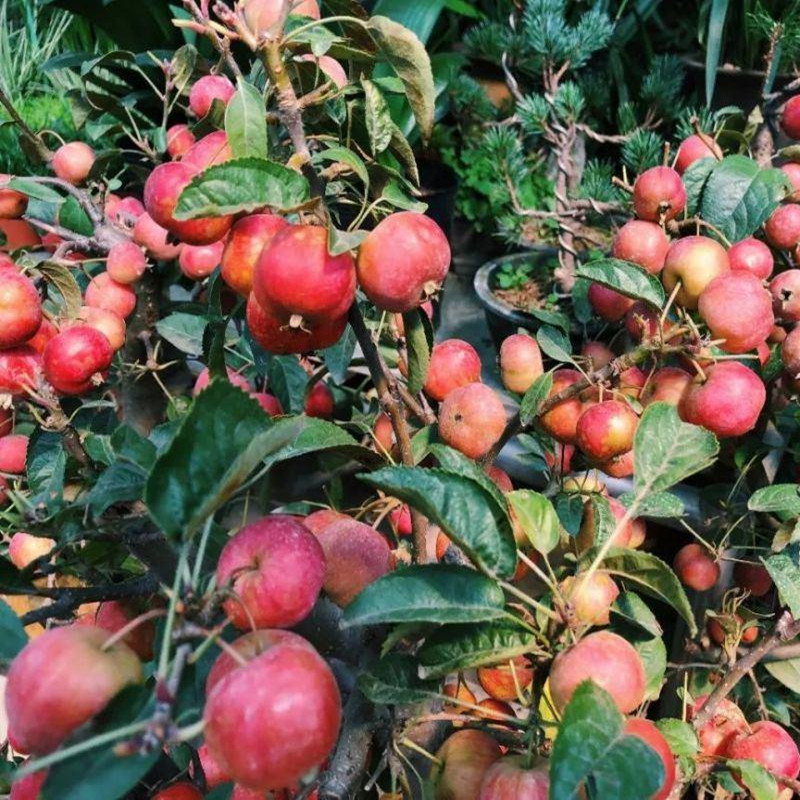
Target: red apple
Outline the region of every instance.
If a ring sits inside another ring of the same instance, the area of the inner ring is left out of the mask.
[[[736,562],[734,569],[734,578],[737,585],[742,588],[747,590],[755,597],[763,597],[772,589],[773,583],[771,576],[764,565],[760,564],[745,562]]]
[[[675,169],[681,176],[687,170],[689,166],[699,160],[710,157],[718,160],[722,158],[722,150],[714,139],[708,135],[702,136],[695,134],[686,138],[679,147],[675,163]]]
[[[230,587],[233,596],[226,600],[223,607],[228,617],[237,628],[245,630],[254,627],[290,627],[306,617],[315,603],[325,577],[325,560],[322,547],[310,531],[292,517],[284,515],[271,515],[244,527],[231,538],[222,550],[217,567],[217,582],[219,587]]]
[[[698,730],[701,754],[708,756],[725,756],[732,740],[747,729],[748,725],[743,713],[733,702],[724,698],[716,707],[712,719]],[[689,719],[695,718],[709,697],[701,694],[695,701],[689,712]]]
[[[608,574],[603,572],[595,572],[588,581],[586,575],[570,576],[561,582],[561,592],[564,598],[569,604],[569,618],[579,625],[608,625],[610,618],[610,608],[620,593],[616,584]]]
[[[436,753],[436,759],[430,773],[430,779],[434,787],[434,800],[477,800],[480,790],[481,783],[489,767],[501,758],[502,752],[498,743],[488,734],[480,730],[468,729],[453,733],[445,741]]]
[[[676,782],[677,776],[675,761],[675,757],[667,741],[656,726],[649,720],[642,718],[631,718],[626,721],[624,732],[629,735],[634,736],[644,741],[661,758],[664,768],[664,780],[658,792],[649,799],[651,800],[668,800]]]
[[[0,350],[16,347],[25,343],[35,335],[42,323],[42,306],[38,291],[30,279],[16,271],[15,267],[1,266],[0,271]]]
[[[75,185],[80,185],[86,180],[95,162],[95,154],[91,147],[80,141],[66,143],[57,149],[52,159],[51,166],[57,177]]]
[[[459,339],[449,339],[435,345],[432,350],[424,390],[429,397],[440,402],[453,390],[481,380],[481,360],[475,348],[467,342]]]
[[[652,274],[658,274],[663,267],[669,245],[669,240],[664,231],[657,223],[640,220],[631,220],[622,226],[615,236],[612,245],[612,256],[616,258],[634,263],[642,267]]]
[[[576,429],[576,444],[589,458],[598,461],[605,461],[630,450],[633,445],[633,440],[638,422],[638,417],[627,402],[614,400],[607,400],[588,407],[579,418]]]
[[[224,281],[240,295],[247,297],[252,289],[255,268],[264,249],[270,246],[276,235],[288,227],[287,221],[282,217],[272,214],[251,214],[238,220],[231,229],[222,257],[222,276]]]
[[[8,550],[9,560],[19,569],[24,569],[36,560],[50,554],[56,544],[55,540],[45,537],[38,537],[25,532],[15,532],[9,541]]]
[[[728,746],[726,755],[733,759],[748,759],[756,761],[776,776],[794,779],[800,774],[800,753],[792,736],[780,725],[771,721],[759,721],[752,724],[749,731],[742,732],[733,738]]]
[[[662,273],[662,281],[667,293],[671,293],[680,281],[681,286],[676,295],[676,302],[683,307],[689,309],[696,309],[699,298],[705,288],[718,276],[729,271],[730,265],[727,252],[716,240],[703,236],[688,236],[673,242],[669,248]]]
[[[676,574],[683,584],[697,591],[705,591],[713,587],[720,578],[720,568],[718,563],[710,552],[697,543],[690,543],[681,548],[676,555],[673,564]]]
[[[227,105],[235,94],[235,88],[229,79],[223,75],[207,75],[200,78],[193,84],[189,94],[189,109],[199,118],[206,116],[210,110],[214,100],[220,100],[223,105]]]
[[[440,406],[439,433],[444,442],[470,458],[477,459],[485,456],[499,440],[506,426],[507,416],[503,402],[495,391],[481,383],[472,383],[450,392]]]
[[[527,334],[515,334],[506,338],[501,345],[499,357],[502,383],[507,390],[523,395],[544,372],[541,350],[536,340]]]
[[[510,756],[497,761],[487,772],[481,785],[478,800],[548,800],[550,782],[546,761],[538,761],[530,768],[524,767],[524,756]]]
[[[481,667],[477,669],[477,677],[481,686],[488,695],[494,699],[506,702],[518,700],[519,695],[533,682],[534,669],[524,656],[518,656],[493,666]]]
[[[673,219],[682,212],[686,204],[686,191],[679,175],[675,170],[668,167],[661,166],[648,169],[636,179],[633,191],[633,201],[636,214],[639,219],[659,223],[662,219],[667,221]]]
[[[767,245],[755,238],[749,237],[734,244],[728,250],[729,261],[731,270],[736,271],[747,271],[764,281],[769,278],[774,268],[774,258],[771,251]]]

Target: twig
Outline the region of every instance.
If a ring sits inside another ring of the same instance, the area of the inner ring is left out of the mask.
[[[23,137],[28,140],[35,150],[38,158],[44,163],[49,163],[53,156],[53,152],[47,147],[42,139],[29,127],[16,110],[13,104],[4,92],[0,89],[0,102],[19,129]]]
[[[412,466],[414,462],[408,425],[403,413],[397,381],[388,369],[355,301],[349,312],[349,320],[363,353],[382,408],[390,418],[401,455],[402,462],[408,466]],[[415,510],[411,508],[413,538],[416,562],[425,563],[427,559],[427,524],[424,517]]]
[[[715,712],[721,701],[727,697],[733,689],[764,657],[777,648],[800,635],[800,621],[795,621],[787,610],[779,619],[772,634],[764,638],[761,643],[752,649],[734,665],[712,692],[693,721],[695,729],[700,729],[713,718]]]

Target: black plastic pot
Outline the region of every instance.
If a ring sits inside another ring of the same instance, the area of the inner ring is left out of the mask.
[[[495,284],[495,275],[502,265],[515,262],[532,264],[534,268],[532,278],[539,281],[544,285],[548,286],[553,282],[552,265],[558,251],[554,248],[542,246],[528,251],[492,260],[483,265],[475,275],[473,283],[476,293],[485,313],[487,323],[495,346],[498,350],[502,341],[522,328],[535,333],[544,323],[532,314],[514,308],[503,302],[494,294]]]
[[[455,212],[456,196],[458,188],[458,177],[452,168],[441,162],[427,159],[419,158],[417,162],[420,176],[420,199],[428,205],[426,215],[433,219],[445,233],[452,245],[453,225]]]

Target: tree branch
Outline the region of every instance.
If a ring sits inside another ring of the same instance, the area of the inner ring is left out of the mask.
[[[382,408],[390,419],[400,451],[403,464],[413,466],[414,462],[408,425],[404,415],[397,382],[385,363],[358,307],[354,301],[349,313],[349,320],[363,353]],[[424,564],[427,560],[427,524],[424,517],[414,509],[411,509],[413,539],[416,561]]]
[[[753,648],[735,664],[711,693],[693,721],[694,729],[700,729],[713,718],[715,710],[741,680],[766,656],[781,645],[785,644],[800,635],[800,621],[795,621],[787,610],[779,619],[772,634],[764,638],[760,644]]]

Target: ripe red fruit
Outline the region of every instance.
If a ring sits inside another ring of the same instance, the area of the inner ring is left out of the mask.
[[[638,177],[634,184],[633,197],[633,202],[636,215],[640,219],[658,223],[662,218],[667,221],[673,219],[684,210],[687,198],[685,188],[678,173],[670,167],[661,166],[648,169]]]
[[[800,322],[800,269],[790,269],[776,275],[770,283],[769,290],[773,300],[773,308],[775,316],[781,320],[789,322]]]
[[[43,316],[42,323],[36,333],[26,343],[27,346],[32,348],[41,354],[49,341],[58,333],[58,329],[50,320]]]
[[[207,277],[220,265],[225,246],[225,241],[221,240],[212,244],[200,246],[184,245],[179,256],[179,266],[183,274],[192,280],[199,281]]]
[[[27,211],[28,199],[27,195],[9,188],[2,188],[0,191],[0,219],[18,219]],[[5,174],[0,174],[0,183],[10,180],[12,176]]]
[[[513,659],[501,663],[495,666],[481,667],[477,669],[477,677],[481,686],[488,695],[494,699],[502,701],[516,701],[519,695],[517,689],[523,691],[533,682],[534,670],[524,656],[518,656]]]
[[[402,504],[391,511],[389,515],[390,522],[397,536],[402,537],[410,536],[413,531],[412,519],[410,509],[407,504]]]
[[[634,304],[632,299],[598,283],[592,283],[588,292],[588,299],[595,312],[604,319],[610,322],[619,322]]]
[[[622,637],[606,631],[601,631],[584,637],[576,644],[561,652],[554,661],[550,673],[550,692],[557,710],[563,711],[575,690],[584,681],[589,679],[609,693],[621,712],[630,713],[643,702],[646,692],[646,681],[643,663],[637,651]]]
[[[747,730],[748,725],[743,713],[733,702],[724,698],[716,707],[712,718],[698,732],[701,754],[708,756],[725,756],[732,740],[741,733]],[[695,718],[708,699],[708,695],[702,695],[695,700],[689,714],[690,719]]]
[[[633,476],[635,465],[634,454],[632,450],[605,461],[597,463],[597,468],[606,475],[617,478],[623,478]]]
[[[365,294],[379,309],[394,312],[406,312],[420,306],[428,296],[436,292],[446,276],[451,262],[450,246],[444,233],[434,221],[423,215],[411,212],[399,212],[384,219],[367,237],[360,248],[358,259],[358,282]]]
[[[474,347],[467,342],[459,339],[452,339],[441,342],[433,347],[424,390],[432,399],[441,402],[453,390],[474,382],[479,382],[481,378],[481,362],[478,354]]]
[[[789,138],[796,139],[800,138],[800,94],[789,99],[783,107],[780,124],[786,134]]]
[[[738,271],[748,271],[761,280],[766,280],[771,275],[774,268],[774,258],[771,251],[767,245],[755,238],[750,237],[737,242],[728,249],[728,256],[731,270]]]
[[[86,306],[82,306],[77,317],[71,325],[79,325],[84,324],[96,329],[106,337],[111,345],[112,351],[116,352],[124,346],[126,335],[126,323],[119,315],[112,311]],[[46,341],[50,341],[58,332],[53,330],[52,334]]]
[[[657,402],[665,402],[677,407],[680,403],[689,386],[692,382],[692,376],[684,370],[676,367],[663,367],[655,372],[649,379],[642,396],[642,402],[644,406]]]
[[[743,629],[744,624],[744,620],[739,614],[735,614],[731,622],[735,621],[737,630],[741,630],[740,640],[743,645],[751,645],[758,637],[760,628],[756,625],[751,625]],[[724,626],[716,617],[708,617],[706,625],[707,631],[712,642],[720,646],[724,644],[727,634]]]
[[[149,255],[158,260],[166,261],[174,259],[180,254],[182,245],[169,243],[170,232],[159,225],[145,212],[137,219],[133,232],[134,241],[139,245],[145,248]]]
[[[206,744],[219,764],[237,782],[251,789],[263,791],[291,786],[312,769],[318,768],[328,756],[336,743],[341,719],[341,701],[335,678],[325,661],[309,646],[280,642],[242,666],[238,666],[218,682],[209,693],[204,712]]]
[[[496,762],[487,772],[481,785],[478,800],[549,800],[549,775],[546,762],[535,763],[532,768],[525,768],[523,756],[510,756]]]
[[[43,356],[43,371],[46,379],[58,393],[69,395],[80,395],[92,390],[96,377],[109,368],[114,353],[108,339],[96,329],[87,325],[76,325],[63,330],[47,344]]]
[[[325,556],[325,573],[323,589],[333,602],[342,607],[347,606],[367,586],[388,572],[390,567],[390,549],[384,537],[370,526],[350,518],[344,518],[329,524],[316,534]]]
[[[211,791],[222,784],[230,781],[231,777],[225,770],[221,768],[206,744],[202,744],[197,750],[197,755],[201,765],[206,786],[209,791]],[[189,775],[193,774],[191,767]]]
[[[282,324],[295,328],[340,318],[346,314],[355,299],[356,276],[353,258],[348,252],[333,257],[328,253],[327,230],[321,226],[298,225],[285,228],[274,237],[270,246],[262,252],[253,275],[253,292],[259,304],[282,320]],[[303,270],[298,269],[298,264],[303,264]]]
[[[336,343],[341,337],[347,325],[347,317],[343,316],[332,320],[323,320],[318,323],[308,323],[302,328],[291,328],[285,320],[271,311],[267,311],[261,307],[252,293],[248,300],[246,312],[247,323],[251,333],[260,346],[269,352],[279,354],[303,353],[326,348]]]
[[[586,341],[581,348],[581,355],[588,359],[590,371],[596,371],[603,368],[614,359],[614,352],[605,344],[598,341]]]
[[[669,240],[664,231],[657,223],[640,220],[631,220],[621,227],[614,238],[612,245],[612,256],[616,258],[634,263],[642,267],[652,274],[658,274],[663,267],[669,245]]]
[[[121,284],[133,284],[141,278],[147,267],[147,262],[141,247],[131,241],[126,241],[114,245],[109,252],[106,263],[106,270],[110,279]]]
[[[686,309],[695,309],[702,292],[714,278],[729,271],[730,267],[727,251],[716,241],[704,236],[689,236],[673,242],[669,249],[662,274],[662,281],[667,292],[671,294],[680,280],[681,286],[676,296],[677,303]]]
[[[588,581],[586,575],[570,576],[563,581],[561,585],[562,594],[571,606],[572,618],[578,625],[608,625],[610,618],[610,609],[619,594],[619,589],[613,580],[608,574],[601,572],[595,572]]]
[[[770,244],[779,249],[791,249],[800,242],[800,205],[793,203],[788,203],[778,207],[768,219],[764,225],[765,235]]]
[[[152,800],[201,800],[204,796],[194,784],[187,782],[180,782],[160,791],[152,797]]]
[[[219,100],[226,106],[235,94],[235,88],[229,79],[223,75],[208,75],[200,78],[192,86],[189,96],[189,109],[199,118],[206,116],[210,110],[214,100]]]
[[[394,431],[390,418],[382,412],[377,415],[373,426],[373,430],[376,441],[385,453],[390,453],[395,442]]]
[[[124,320],[134,311],[137,301],[135,291],[128,285],[114,281],[106,271],[93,277],[86,289],[84,301],[87,306],[104,309],[115,313]]]
[[[436,753],[436,760],[431,770],[430,779],[433,784],[435,800],[477,800],[481,783],[489,767],[501,758],[502,752],[498,743],[488,734],[480,730],[468,729],[453,733],[442,745]]]
[[[781,170],[787,177],[792,186],[793,190],[792,194],[788,195],[786,199],[792,202],[796,202],[800,201],[800,164],[792,162],[788,162],[780,167]]]
[[[645,339],[651,339],[659,335],[659,326],[660,312],[643,301],[636,301],[628,310],[625,315],[625,327],[628,333],[635,342],[639,342]],[[663,327],[665,331],[670,327],[670,322],[666,319]]]
[[[656,726],[649,720],[642,718],[631,718],[626,721],[624,729],[625,733],[643,740],[661,758],[664,768],[664,780],[658,792],[649,799],[651,800],[667,800],[671,793],[676,781],[676,768],[674,755],[667,741]]]
[[[0,218],[0,230],[5,238],[5,243],[0,246],[0,250],[7,252],[14,252],[20,249],[25,249],[39,246],[41,243],[41,238],[33,227],[25,220],[19,219],[5,220]]]
[[[576,444],[590,458],[597,461],[604,461],[628,451],[632,448],[634,435],[638,424],[638,417],[626,402],[609,400],[589,406],[579,418],[576,429]]]
[[[223,163],[233,158],[233,153],[229,145],[226,133],[222,131],[215,131],[197,141],[183,156],[180,163],[186,167],[194,174],[201,172],[211,166]]]
[[[24,569],[36,560],[49,554],[56,545],[55,540],[44,537],[38,537],[21,531],[13,534],[8,544],[8,558],[19,569]]]
[[[31,280],[9,267],[0,267],[0,349],[12,348],[25,343],[35,335],[42,322],[41,300],[35,286]]]
[[[506,412],[502,400],[495,391],[481,383],[471,383],[449,393],[440,406],[439,433],[444,442],[470,458],[477,459],[485,456],[501,437],[506,425]]]
[[[19,434],[7,435],[0,438],[0,472],[8,473],[18,475],[23,474],[26,469],[26,460],[28,444],[29,440],[27,436]]]
[[[676,555],[673,563],[673,567],[677,576],[684,585],[697,591],[706,591],[715,585],[720,576],[720,568],[718,563],[710,552],[697,543],[690,543],[681,548]]]
[[[167,151],[172,159],[179,159],[189,150],[196,140],[188,125],[182,124],[177,124],[172,126],[168,129],[166,134],[167,142]]]
[[[781,725],[771,721],[759,721],[752,724],[749,731],[743,731],[732,739],[728,746],[726,755],[733,759],[752,759],[777,776],[795,779],[800,772],[800,752],[792,737]]]
[[[251,214],[237,221],[231,229],[222,259],[222,277],[229,286],[242,296],[248,297],[252,289],[254,272],[259,259],[265,248],[269,247],[277,234],[288,227],[287,221],[282,217],[272,214]]]
[[[766,567],[760,564],[745,562],[736,562],[734,569],[734,580],[739,587],[747,590],[755,597],[763,597],[772,589],[773,583],[772,579]]]
[[[272,395],[267,393],[254,393],[250,395],[260,404],[267,415],[271,417],[282,416],[284,412],[280,401]]]
[[[123,198],[110,194],[106,196],[105,209],[106,218],[113,224],[117,224],[121,227],[128,229],[134,226],[136,221],[145,211],[143,204],[136,197],[130,196]]]
[[[721,159],[723,154],[721,149],[715,140],[708,136],[702,137],[696,134],[684,139],[679,148],[675,163],[675,170],[682,176],[688,167],[695,162],[704,158],[710,158]]]
[[[722,361],[705,369],[705,382],[695,379],[688,388],[679,406],[679,413],[684,421],[704,427],[720,437],[740,436],[754,428],[766,401],[766,389],[760,378],[751,369],[736,361]]]
[[[14,738],[24,752],[40,755],[53,751],[70,735],[103,709],[116,694],[127,685],[141,681],[141,664],[136,655],[122,642],[105,648],[108,634],[98,628],[75,625],[50,629],[28,643],[11,664],[5,690],[5,699],[8,722],[14,733]]]
[[[40,792],[47,776],[47,770],[40,770],[15,781],[12,785],[9,797],[9,800],[39,800],[40,796]]]
[[[226,372],[228,379],[232,384],[249,393],[251,389],[250,385],[246,377],[237,373],[228,366]],[[206,367],[198,375],[194,384],[192,393],[195,397],[208,386],[211,380],[210,370]]]
[[[727,352],[737,354],[752,350],[767,339],[775,323],[770,293],[764,288],[760,280],[751,273],[743,271],[731,271],[718,276],[705,288],[698,301],[698,311],[708,327],[714,339],[724,339],[721,348]]]
[[[284,6],[282,0],[247,0],[243,5],[245,19],[250,30],[259,37],[266,33],[281,20]],[[320,10],[317,0],[303,0],[291,7],[291,14],[305,16],[320,20]]]
[[[325,419],[332,419],[334,414],[335,406],[335,401],[332,391],[326,383],[320,381],[315,383],[305,400],[304,409],[306,416]]]
[[[499,357],[502,383],[507,390],[523,395],[544,372],[541,350],[536,340],[525,334],[515,334],[506,338],[501,345]]]
[[[584,406],[577,394],[559,403],[540,417],[540,424],[549,434],[562,443],[575,443],[578,421],[583,412]],[[583,378],[579,371],[571,369],[558,369],[553,374],[553,386],[547,398],[555,396]]]
[[[29,390],[33,390],[38,382],[41,371],[41,358],[38,352],[28,345],[0,351],[0,393],[16,396],[25,395]]]
[[[192,170],[185,162],[185,157],[182,161],[165,163],[156,167],[148,177],[144,187],[144,203],[147,211],[156,223],[164,227],[184,242],[194,245],[204,245],[218,241],[228,232],[233,223],[233,215],[228,215],[182,220],[178,220],[174,214],[181,193],[191,181],[194,174]]]
[[[115,634],[141,614],[142,610],[130,601],[106,601],[100,603],[95,612],[90,618],[95,626],[106,631],[111,635]],[[148,620],[138,625],[121,640],[143,661],[153,660],[156,629],[154,620]]]
[[[51,167],[57,177],[75,185],[79,185],[83,183],[90,173],[95,161],[95,154],[91,147],[80,141],[65,144],[58,148],[53,157]]]
[[[242,528],[225,545],[219,559],[216,572],[218,587],[230,586],[233,596],[226,600],[223,607],[228,617],[237,628],[246,629],[253,627],[290,627],[306,617],[315,603],[325,576],[325,561],[322,548],[311,532],[292,517],[284,515],[271,515]]]

